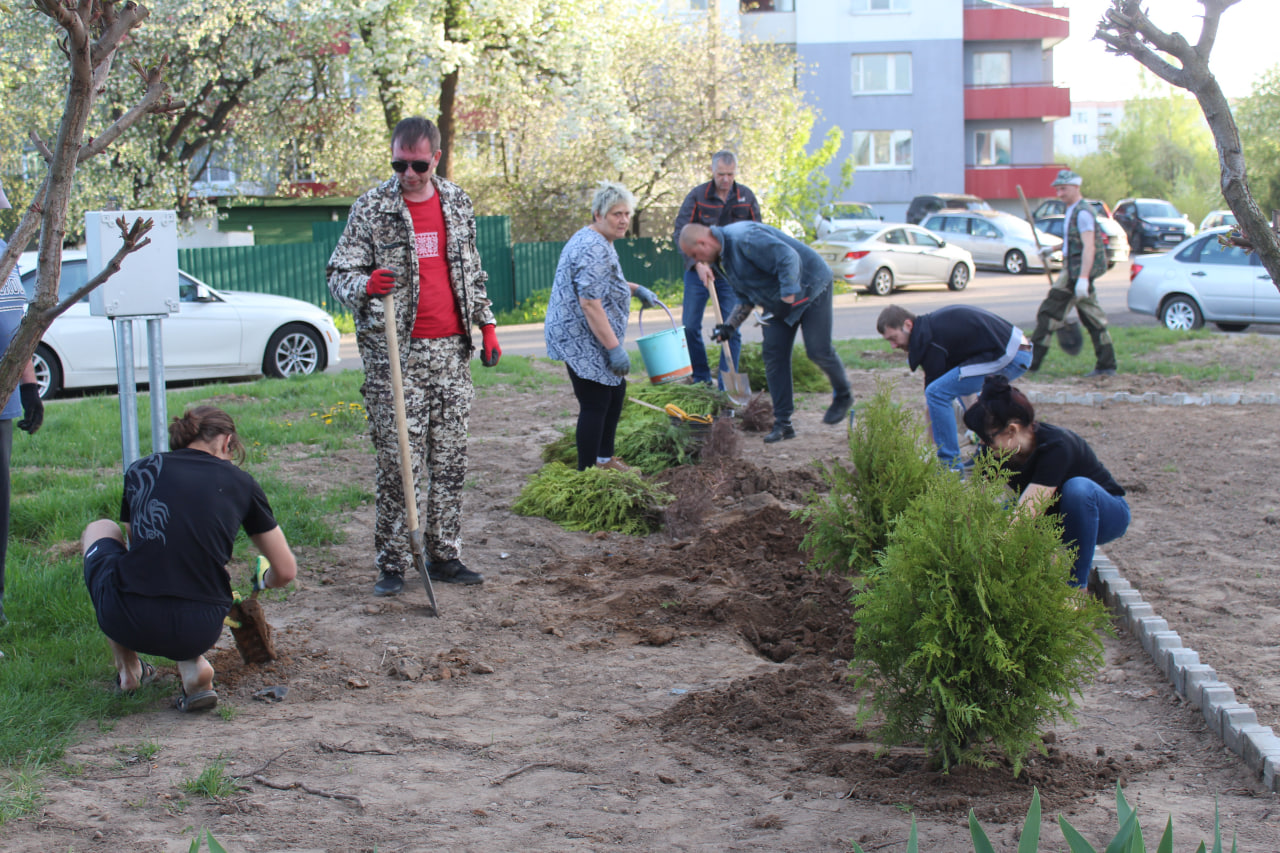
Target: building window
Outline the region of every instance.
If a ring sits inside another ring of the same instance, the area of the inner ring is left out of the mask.
[[[878,130],[876,131],[853,131],[852,138],[855,163],[858,168],[871,169],[906,169],[912,167],[912,130]]]
[[[1011,165],[1011,129],[978,130],[975,135],[976,146],[975,157],[975,163],[979,166],[1000,166]]]
[[[851,13],[856,14],[872,12],[901,12],[910,11],[911,5],[911,0],[851,0]]]
[[[1077,111],[1075,114],[1075,119],[1076,123],[1080,124],[1084,124],[1088,122],[1088,114],[1084,111]]]
[[[1011,52],[975,52],[973,56],[973,86],[1008,86],[1011,82]]]
[[[853,54],[851,68],[852,91],[853,95],[900,93],[910,93],[912,86],[911,53],[896,53],[894,54]]]
[[[1087,144],[1087,134],[1073,134],[1072,139],[1072,144],[1078,146]]]

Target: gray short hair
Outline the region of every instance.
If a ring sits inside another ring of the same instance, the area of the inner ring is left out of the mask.
[[[712,155],[711,162],[711,168],[714,173],[717,163],[722,163],[727,166],[736,168],[737,163],[735,154],[731,151],[727,150],[721,150]]]
[[[634,195],[619,183],[607,181],[601,181],[593,197],[591,205],[591,211],[593,219],[606,215],[614,207],[619,204],[625,204],[634,212],[636,200]]]

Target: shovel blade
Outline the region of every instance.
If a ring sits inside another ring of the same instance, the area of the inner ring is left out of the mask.
[[[414,565],[422,579],[431,609],[431,616],[436,617],[440,616],[425,558],[425,548],[420,530],[412,530],[410,534],[410,541]]]
[[[744,406],[749,402],[752,395],[748,374],[742,373],[725,371],[721,373],[723,379],[726,393],[736,406]]]

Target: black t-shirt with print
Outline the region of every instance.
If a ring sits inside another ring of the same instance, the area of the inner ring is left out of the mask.
[[[187,600],[232,605],[230,579],[226,569],[238,531],[243,528],[249,536],[274,530],[277,524],[264,492],[252,476],[230,463],[201,450],[184,449],[147,456],[132,463],[126,472],[120,519],[129,525],[129,550],[119,563],[119,585],[122,593],[151,597],[173,597]]]

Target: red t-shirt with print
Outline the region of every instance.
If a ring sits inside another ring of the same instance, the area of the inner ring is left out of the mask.
[[[413,221],[416,253],[419,263],[420,288],[417,314],[412,331],[412,338],[441,338],[463,334],[464,330],[458,305],[450,284],[448,266],[445,255],[446,229],[438,191],[428,200],[421,202],[406,202]]]

